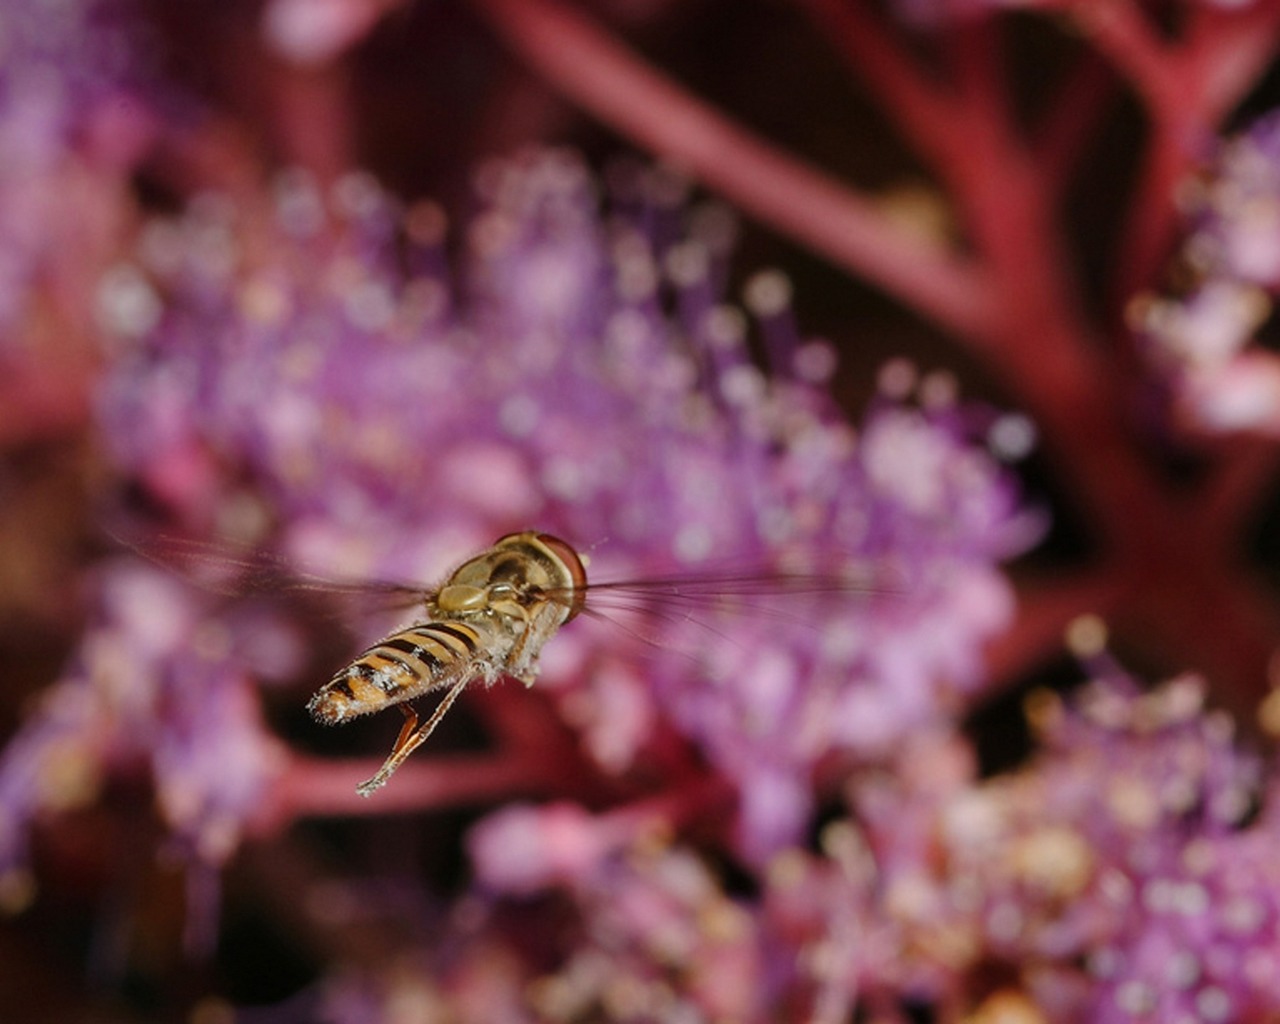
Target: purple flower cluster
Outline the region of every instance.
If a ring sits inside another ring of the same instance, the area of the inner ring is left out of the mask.
[[[687,573],[691,590],[726,568],[865,580],[864,593],[724,593],[704,608],[616,609],[622,623],[577,623],[548,648],[543,686],[602,776],[626,780],[670,763],[672,741],[696,747],[711,774],[671,777],[672,791],[597,813],[571,802],[498,810],[471,834],[477,890],[457,907],[462,948],[436,964],[428,1001],[568,1019],[846,1017],[857,1007],[943,999],[984,962],[1010,965],[1016,982],[990,998],[1052,1009],[1064,1019],[1245,1019],[1274,1010],[1278,881],[1266,853],[1273,809],[1250,822],[1263,781],[1258,763],[1236,752],[1228,721],[1205,713],[1199,682],[1180,678],[1144,696],[1125,678],[1101,679],[1070,707],[1050,698],[1036,706],[1044,752],[1022,773],[980,784],[949,718],[982,685],[978,647],[1009,618],[1012,597],[996,565],[1033,539],[1036,528],[993,453],[1026,444],[1026,425],[957,402],[947,381],[890,364],[862,429],[850,430],[821,393],[831,356],[820,342],[800,342],[772,295],[786,285],[764,274],[748,287],[774,369],[766,374],[748,357],[748,319],[723,301],[728,224],[718,209],[689,216],[669,176],[628,166],[616,174],[606,216],[583,166],[563,153],[532,153],[480,175],[483,209],[466,230],[467,262],[455,281],[437,208],[402,207],[363,176],[344,179],[328,197],[300,173],[280,179],[266,219],[210,195],[143,232],[137,262],[111,272],[105,295],[122,316],[98,411],[117,469],[192,532],[238,538],[330,575],[427,576],[498,534],[536,522],[591,551],[593,579]],[[5,892],[21,892],[27,830],[44,816],[90,800],[111,773],[146,763],[167,825],[195,857],[221,863],[256,817],[286,754],[263,722],[257,683],[297,669],[290,631],[255,607],[223,607],[164,571],[123,560],[101,571],[98,612],[75,665],[7,751],[0,774]],[[759,893],[732,897],[682,827],[729,793],[737,812],[716,842],[754,874]],[[552,964],[537,966],[508,909],[552,894],[566,901],[574,923]],[[360,1019],[399,993],[332,989],[334,1019]],[[802,847],[819,796],[847,802],[814,851]],[[640,659],[631,632],[662,641]]]
[[[1241,524],[1259,524],[1280,433],[1280,360],[1269,341],[1280,276],[1280,112],[1221,136],[1266,90],[1280,40],[1280,4],[1223,0],[1180,4],[818,0],[766,5],[548,0],[298,0],[181,4],[109,0],[11,0],[0,7],[0,651],[13,736],[0,751],[0,909],[1,1017],[360,1024],[382,1021],[785,1021],[968,1024],[1280,1021],[1280,777],[1234,722],[1280,734],[1275,594],[1265,585],[1266,527],[1242,564]],[[307,717],[307,696],[392,623],[384,581],[433,581],[504,534],[532,528],[559,536],[581,553],[591,583],[583,612],[546,641],[535,686],[469,686],[433,738],[370,800],[356,792],[402,724],[396,711],[326,732]],[[830,310],[832,342],[802,334],[781,271],[739,272],[737,220],[722,201],[751,218],[745,251],[794,245],[826,268],[798,262],[805,300]],[[1028,699],[1030,750],[1000,748],[1007,699],[1047,679],[1065,631],[1092,682]],[[1045,532],[1009,468],[1040,433],[1046,442],[1030,473],[1060,517],[1052,550],[1019,568],[1017,594],[1003,567]],[[892,357],[919,342],[1030,418],[961,398],[957,380]],[[602,140],[601,129],[646,155],[595,170],[546,140]],[[1125,654],[1174,677],[1148,687],[1120,669],[1101,641],[1102,622]],[[405,200],[382,185],[451,195],[472,174],[472,206]],[[837,364],[856,332],[860,366],[885,365],[863,388]]]
[[[895,1007],[904,997],[944,1004],[957,985],[987,969],[1000,982],[981,1000],[987,1013],[1019,1011],[1011,1019],[1126,1022],[1145,1020],[1245,1021],[1270,1019],[1279,1009],[1280,916],[1273,810],[1256,806],[1265,781],[1259,761],[1235,750],[1230,720],[1204,711],[1201,680],[1181,677],[1144,694],[1126,677],[1096,680],[1070,703],[1046,694],[1031,706],[1043,747],[1035,762],[1013,775],[977,784],[963,741],[936,734],[903,750],[893,773],[858,773],[849,780],[849,816],[825,826],[816,852],[792,847],[776,855],[762,874],[759,899],[728,899],[692,850],[671,846],[660,818],[637,813],[590,814],[569,804],[500,810],[473,831],[471,847],[483,901],[557,892],[568,897],[582,929],[552,973],[528,975],[528,984],[561,1009],[544,1015],[571,1020],[602,1006],[606,1019],[643,1019],[681,1010],[696,1018],[846,1020],[856,1007]],[[519,951],[519,939],[505,930],[495,904],[477,934]]]
[[[286,625],[260,609],[219,610],[210,598],[157,567],[122,558],[101,568],[94,583],[98,606],[68,675],[46,692],[24,729],[6,748],[0,764],[0,876],[12,887],[25,875],[29,832],[39,821],[94,801],[114,776],[128,776],[144,765],[153,776],[159,810],[183,853],[218,865],[237,848],[243,829],[263,799],[263,786],[277,771],[281,752],[261,720],[257,683],[289,674],[297,659],[296,645]]]
[[[669,846],[655,833],[646,842],[637,838],[589,864],[579,864],[561,877],[576,916],[577,939],[556,969],[532,980],[531,1010],[550,1018],[571,1019],[599,1009],[612,1019],[704,1017],[743,1020],[755,1019],[769,994],[765,979],[765,956],[757,916],[750,907],[726,894],[719,879],[692,850]],[[536,819],[524,824],[550,838],[566,811],[552,807],[536,812],[516,810],[501,813],[503,821],[490,821],[477,837],[476,850],[483,863],[486,848],[509,837],[514,817],[530,814]],[[608,821],[591,821],[577,810],[579,834],[611,829]]]
[[[1280,362],[1253,341],[1272,312],[1272,299],[1280,284],[1280,117],[1270,113],[1233,138],[1224,141],[1205,177],[1189,190],[1187,202],[1192,226],[1182,248],[1183,273],[1191,282],[1180,295],[1137,299],[1131,316],[1147,344],[1150,358],[1166,377],[1180,411],[1190,424],[1215,432],[1245,430],[1274,433],[1280,423]]]
[[[1053,1020],[1265,1020],[1280,1007],[1273,966],[1279,953],[1276,868],[1258,853],[1275,840],[1269,812],[1254,822],[1264,778],[1260,763],[1235,749],[1231,720],[1205,710],[1203,681],[1183,676],[1142,694],[1130,679],[1117,675],[1092,682],[1069,706],[1056,697],[1042,697],[1031,705],[1043,747],[1037,761],[1021,772],[938,800],[909,802],[929,827],[905,830],[891,813],[871,817],[872,843],[900,842],[904,832],[927,837],[930,848],[915,860],[928,870],[885,879],[890,894],[902,884],[918,890],[911,903],[931,909],[917,924],[951,933],[950,941],[965,951],[963,970],[985,960],[1017,965],[1021,986]]]
[[[96,272],[106,238],[119,229],[120,210],[126,205],[123,180],[150,132],[150,117],[136,100],[131,86],[139,72],[129,20],[120,18],[115,4],[101,0],[72,0],[54,5],[18,0],[0,11],[0,182],[0,346],[18,356],[25,355],[14,347],[19,320],[28,310],[34,288],[50,279],[66,293],[57,297],[70,305],[74,292],[87,286],[86,277]]]
[[[142,311],[102,388],[101,419],[118,465],[193,528],[274,545],[294,562],[331,575],[433,579],[451,561],[500,534],[536,523],[591,552],[593,580],[711,571],[855,574],[885,594],[786,596],[781,608],[698,609],[685,621],[645,627],[662,648],[637,669],[635,647],[617,627],[569,629],[548,654],[546,680],[605,772],[627,771],[667,727],[693,740],[741,793],[741,849],[756,860],[795,840],[807,825],[814,767],[833,753],[875,759],[979,682],[978,646],[1010,617],[1011,593],[995,565],[1033,540],[1036,521],[1020,511],[1009,476],[982,444],[1018,427],[958,404],[941,378],[922,384],[923,405],[905,404],[916,383],[910,366],[894,365],[859,437],[820,392],[831,357],[821,342],[800,342],[785,312],[785,282],[772,273],[749,283],[776,370],[768,376],[749,359],[747,317],[722,301],[731,223],[714,207],[686,216],[674,178],[628,165],[614,172],[609,217],[600,219],[593,182],[578,161],[562,153],[532,153],[479,175],[483,209],[466,230],[467,262],[460,284],[450,282],[442,217],[431,205],[404,210],[363,175],[342,180],[328,199],[301,174],[279,181],[269,223],[209,196],[177,220],[153,223],[142,238],[140,265],[113,274],[119,306]]]
[[[657,795],[596,819],[574,804],[500,813],[476,834],[476,868],[491,893],[539,891],[554,881],[574,888],[590,943],[608,940],[605,960],[589,951],[544,985],[544,998],[612,1002],[664,997],[744,1016],[761,963],[790,940],[723,892],[694,851],[672,846],[636,859],[636,838],[689,821],[689,786],[709,790],[725,848],[759,868],[803,838],[820,792],[855,764],[883,763],[912,731],[929,728],[979,685],[978,648],[1011,614],[1010,590],[996,566],[1035,536],[1005,470],[985,446],[1016,447],[1023,425],[956,402],[948,381],[890,365],[862,432],[852,431],[821,391],[832,360],[825,345],[796,338],[779,274],[758,275],[747,288],[775,368],[766,374],[748,356],[748,318],[722,301],[732,224],[721,209],[687,210],[675,178],[630,165],[616,170],[606,216],[583,165],[564,153],[531,153],[480,174],[483,209],[467,228],[465,270],[453,280],[440,211],[427,204],[404,209],[363,175],[344,179],[326,196],[303,174],[280,179],[265,217],[205,195],[179,217],[148,224],[135,261],[108,274],[103,300],[119,314],[98,419],[121,480],[143,491],[186,531],[264,547],[295,564],[333,576],[435,577],[449,563],[502,533],[534,524],[574,540],[592,555],[592,579],[682,575],[713,604],[671,594],[603,610],[621,621],[576,623],[549,645],[541,684],[601,777]],[[189,856],[218,865],[263,815],[289,755],[264,722],[258,684],[297,669],[290,631],[254,603],[225,605],[164,570],[124,559],[99,574],[97,611],[75,662],[0,761],[2,859],[13,891],[22,890],[28,829],[137,764],[150,770],[162,816]],[[681,992],[671,965],[693,952],[708,957]],[[718,592],[716,571],[743,575],[748,593]],[[826,580],[816,593],[786,593],[785,580]],[[691,771],[691,750],[708,760],[710,775]]]
[[[717,623],[717,635],[702,637],[698,659],[665,658],[659,693],[680,727],[699,741],[718,768],[739,785],[743,853],[759,861],[801,836],[811,813],[814,766],[835,756],[870,762],[886,758],[914,732],[947,718],[946,708],[973,696],[981,683],[980,649],[972,640],[996,632],[1012,613],[1012,592],[991,566],[1034,536],[1035,519],[1019,513],[995,459],[972,443],[955,408],[913,409],[886,400],[871,412],[857,442],[836,455],[818,477],[831,486],[838,471],[844,482],[825,512],[865,565],[891,566],[893,571],[871,581],[888,589],[851,608],[849,600],[817,600],[804,607],[804,622],[768,621],[764,630],[747,615]],[[815,537],[814,552],[820,559],[836,548],[828,535]],[[903,368],[891,367],[884,376],[889,387]],[[822,493],[816,482],[803,493]]]

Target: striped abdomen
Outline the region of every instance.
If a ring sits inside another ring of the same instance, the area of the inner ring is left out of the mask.
[[[442,622],[437,621],[411,626],[390,635],[371,647],[317,692],[308,704],[308,710],[317,720],[333,725],[357,716],[372,713],[459,680],[462,676],[479,674],[490,660],[496,637],[487,635],[493,631],[487,622],[477,625],[455,621]]]

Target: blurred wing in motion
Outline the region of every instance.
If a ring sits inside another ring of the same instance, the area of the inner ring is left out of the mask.
[[[370,579],[341,579],[304,571],[291,561],[264,548],[241,545],[226,541],[211,542],[162,533],[136,541],[116,535],[110,537],[115,544],[206,591],[230,599],[287,595],[310,595],[339,605],[343,613],[387,611],[421,605],[431,592],[427,588],[410,582]]]
[[[227,599],[288,595],[314,598],[355,618],[377,609],[416,607],[414,622],[380,638],[339,671],[311,699],[307,708],[318,723],[338,724],[397,705],[406,722],[381,770],[357,789],[365,797],[383,785],[409,754],[424,742],[463,689],[477,680],[487,685],[507,676],[532,685],[543,645],[580,612],[601,619],[651,647],[670,648],[674,628],[690,623],[723,638],[716,624],[726,616],[758,615],[803,625],[815,623],[836,596],[864,596],[886,590],[865,570],[825,573],[796,573],[733,567],[591,584],[579,553],[569,544],[548,534],[528,531],[503,537],[459,566],[437,588],[401,582],[334,580],[300,571],[286,560],[267,551],[172,537],[149,538],[145,543],[120,542],[143,557]],[[442,689],[445,697],[423,724],[408,702]]]

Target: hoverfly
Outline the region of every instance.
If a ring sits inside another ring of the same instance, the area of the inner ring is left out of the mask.
[[[568,543],[550,535],[529,531],[506,536],[455,570],[437,590],[423,594],[425,621],[395,631],[369,647],[314,695],[306,707],[317,721],[332,725],[397,704],[406,719],[391,752],[376,774],[356,788],[363,797],[374,793],[427,738],[467,685],[477,679],[489,684],[507,675],[529,686],[536,680],[540,650],[559,628],[580,613],[586,597],[586,574],[581,557]],[[420,723],[416,711],[406,702],[440,688],[446,693],[427,721]]]
[[[366,798],[383,786],[404,761],[425,742],[468,685],[479,681],[487,686],[508,675],[530,686],[536,681],[542,649],[561,627],[584,611],[605,617],[601,605],[616,611],[641,610],[659,619],[711,626],[679,609],[693,607],[704,612],[721,603],[755,596],[875,592],[865,573],[710,572],[588,584],[584,557],[567,542],[549,534],[531,530],[507,535],[462,564],[434,589],[404,583],[357,581],[346,583],[298,572],[296,568],[263,552],[246,558],[220,548],[174,538],[138,544],[114,538],[149,560],[187,576],[198,575],[200,586],[233,597],[276,590],[316,592],[330,598],[385,596],[401,605],[406,599],[421,609],[416,621],[380,638],[334,675],[306,704],[312,718],[323,724],[338,724],[397,705],[405,719],[389,755],[375,774],[356,788]],[[445,694],[423,722],[410,701],[438,690]]]
[[[373,644],[317,691],[306,706],[315,720],[334,725],[397,705],[405,720],[389,756],[375,774],[356,788],[365,797],[376,791],[429,736],[466,687],[477,680],[487,685],[506,675],[532,686],[537,676],[539,656],[545,644],[563,626],[584,610],[589,592],[609,591],[640,600],[660,613],[685,600],[705,604],[720,596],[796,592],[867,591],[866,580],[833,576],[741,573],[661,578],[588,585],[584,559],[569,543],[546,533],[527,531],[501,537],[493,546],[460,565],[435,591],[418,592],[424,613],[421,621],[394,631]],[[409,703],[416,697],[443,689],[444,697],[423,723]]]

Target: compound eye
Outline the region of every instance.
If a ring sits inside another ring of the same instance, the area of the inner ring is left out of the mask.
[[[557,537],[547,534],[538,534],[537,539],[563,566],[571,580],[572,593],[566,622],[577,616],[585,604],[587,585],[587,576],[581,558],[571,545]]]

